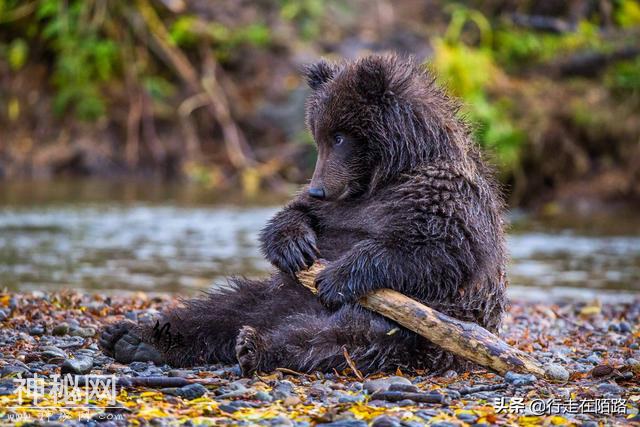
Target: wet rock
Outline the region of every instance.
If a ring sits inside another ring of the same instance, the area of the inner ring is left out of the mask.
[[[8,377],[13,378],[20,376],[23,378],[31,377],[32,373],[26,365],[17,363],[16,364],[4,366],[0,371],[0,377],[4,378]]]
[[[319,423],[315,425],[317,426],[332,427],[367,427],[367,423],[365,421],[357,420],[339,420],[334,422],[326,423]]]
[[[389,377],[382,378],[371,380],[366,380],[363,385],[363,387],[370,395],[379,391],[387,391],[392,384],[398,384],[411,385],[411,382],[407,378],[396,376],[391,376]]]
[[[268,421],[269,425],[273,427],[287,427],[294,426],[294,423],[289,419],[284,416],[279,416],[273,418]]]
[[[8,311],[4,309],[0,309],[0,322],[4,321],[5,320],[9,317],[9,313]]]
[[[69,331],[69,335],[74,336],[76,336],[86,338],[90,338],[95,336],[96,334],[96,329],[92,327],[83,327],[85,328],[79,327],[81,328],[73,328]]]
[[[630,333],[632,332],[632,328],[629,322],[623,321],[619,323],[619,329],[621,333]]]
[[[193,383],[195,384],[190,384],[183,387],[175,388],[167,388],[161,389],[162,393],[180,397],[187,400],[192,400],[200,397],[204,395],[207,391],[206,387],[201,384]]]
[[[591,354],[590,356],[586,358],[586,361],[595,365],[599,365],[600,364],[602,360],[601,359],[598,355],[594,354]]]
[[[279,381],[275,386],[271,392],[271,396],[272,396],[274,400],[283,400],[292,395],[293,391],[293,384],[288,381]]]
[[[388,390],[391,391],[395,391],[414,392],[419,392],[419,388],[412,384],[394,383],[389,386]]]
[[[431,427],[458,427],[458,424],[453,423],[444,421],[442,421],[432,424],[431,423]]]
[[[291,395],[282,400],[282,404],[285,406],[294,406],[300,403],[301,403],[301,399],[297,396],[293,395]]]
[[[239,408],[236,407],[230,404],[220,404],[217,408],[224,412],[230,414],[235,412],[238,411]]]
[[[37,326],[32,327],[29,332],[31,336],[41,336],[45,334],[45,328],[41,326],[37,325]]]
[[[459,419],[464,422],[470,424],[474,424],[478,419],[479,418],[475,415],[470,413],[463,412],[456,415],[458,419]]]
[[[565,382],[569,380],[570,375],[569,371],[562,366],[557,364],[547,364],[544,368],[547,377],[559,382]]]
[[[580,424],[580,427],[598,427],[599,425],[597,422],[593,421],[587,421]]]
[[[63,363],[61,367],[61,372],[63,375],[68,373],[72,374],[81,375],[88,374],[91,370],[93,366],[93,359],[89,357],[83,357],[85,356],[72,359],[66,359]]]
[[[171,377],[189,378],[194,377],[194,373],[192,370],[178,369],[173,369],[168,372],[168,376]]]
[[[63,336],[68,334],[69,330],[69,324],[67,323],[61,323],[57,325],[52,329],[52,335],[57,336]]]
[[[257,391],[253,397],[256,400],[263,402],[269,402],[273,401],[273,397],[268,393],[263,391]]]
[[[132,321],[137,322],[138,322],[138,317],[137,312],[133,311],[127,311],[125,314],[125,318]]]
[[[601,393],[604,394],[621,395],[624,390],[624,389],[616,384],[608,383],[604,383],[597,386],[597,390]]]
[[[365,400],[365,396],[361,394],[352,395],[345,393],[340,392],[336,392],[334,396],[338,398],[338,403],[354,403],[361,402]]]
[[[633,372],[638,373],[640,373],[640,361],[634,358],[627,358],[625,362],[626,366],[629,366]]]
[[[620,328],[618,324],[616,323],[610,323],[608,329],[611,331],[616,332],[620,332]]]
[[[398,418],[391,416],[385,415],[381,415],[377,417],[372,421],[371,427],[401,427],[401,422]]]
[[[532,384],[537,380],[535,376],[531,374],[520,374],[510,371],[505,374],[504,378],[506,382],[515,386],[522,386]]]
[[[444,378],[450,378],[448,379],[455,378],[459,375],[458,374],[455,370],[447,370],[443,375]]]

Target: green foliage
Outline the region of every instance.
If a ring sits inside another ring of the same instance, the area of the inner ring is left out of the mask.
[[[616,2],[618,6],[615,11],[615,22],[623,28],[629,28],[640,25],[640,5],[637,0],[617,0]]]
[[[280,11],[283,18],[288,21],[296,23],[299,29],[301,34],[304,39],[310,39],[318,35],[320,28],[320,19],[324,16],[326,5],[325,0],[280,0],[281,7]]]
[[[628,96],[632,93],[637,96],[640,95],[640,57],[632,61],[623,62],[616,65],[610,70],[605,77],[605,81],[608,87],[625,95]]]
[[[26,61],[28,54],[28,46],[24,39],[18,38],[11,42],[8,48],[8,52],[7,56],[9,64],[12,70],[16,71],[22,68]]]
[[[514,125],[509,114],[509,103],[493,99],[489,94],[490,85],[502,73],[494,60],[494,53],[491,49],[492,35],[489,23],[479,12],[458,8],[453,11],[451,23],[443,39],[435,39],[434,44],[434,57],[432,63],[442,83],[450,89],[452,93],[463,100],[463,113],[473,125],[475,135],[480,144],[494,152],[503,170],[508,173],[516,166],[520,147],[524,139],[523,132]],[[468,46],[461,41],[462,29],[467,21],[473,22],[480,29],[481,43],[479,47]]]

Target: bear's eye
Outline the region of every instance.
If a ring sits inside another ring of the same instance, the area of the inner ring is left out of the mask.
[[[345,138],[344,136],[340,134],[336,134],[334,137],[334,142],[336,146],[338,146],[342,144],[345,140]]]

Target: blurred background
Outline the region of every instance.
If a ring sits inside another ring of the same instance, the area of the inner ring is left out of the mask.
[[[311,176],[315,160],[314,144],[304,127],[304,102],[307,90],[298,72],[301,66],[322,57],[335,60],[350,59],[372,52],[394,52],[413,56],[436,72],[439,82],[464,103],[462,114],[473,125],[476,138],[496,166],[510,210],[511,280],[518,295],[623,296],[640,289],[640,3],[635,0],[450,1],[386,0],[214,0],[0,0],[0,287],[23,290],[68,288],[189,292],[201,289],[231,274],[262,275],[269,269],[257,249],[256,232],[284,201]]]

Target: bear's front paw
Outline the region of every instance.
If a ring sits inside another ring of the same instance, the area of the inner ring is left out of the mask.
[[[267,243],[265,250],[268,260],[281,271],[288,273],[292,275],[299,271],[309,268],[319,257],[319,252],[316,245],[316,236],[314,231],[309,227],[302,224],[299,228],[291,229],[280,233],[272,241]]]
[[[356,301],[357,297],[349,288],[349,276],[339,273],[339,271],[328,266],[318,274],[315,281],[316,288],[318,291],[318,296],[322,304],[327,308],[331,310],[337,310],[342,306]]]

